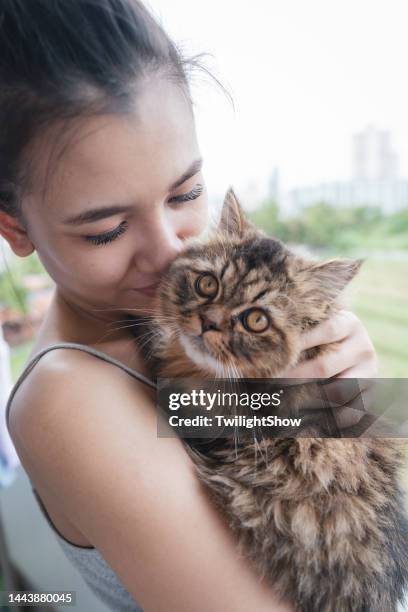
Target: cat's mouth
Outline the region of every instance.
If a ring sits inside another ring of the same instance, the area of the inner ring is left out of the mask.
[[[199,367],[217,374],[218,375],[222,374],[225,368],[224,367],[222,359],[215,355],[207,345],[203,336],[180,334],[180,342],[187,356]]]
[[[210,344],[209,346],[208,339],[206,342],[206,338],[203,334],[198,336],[191,336],[191,340],[195,347],[206,355],[209,355],[216,359],[218,358],[217,352]]]
[[[186,338],[191,342],[198,348],[206,352],[206,346],[204,341],[204,337],[201,335],[186,334]]]
[[[205,356],[209,355],[215,359],[217,359],[217,357],[212,349],[205,340],[204,335],[182,334],[189,346],[194,347],[194,350],[201,352]]]

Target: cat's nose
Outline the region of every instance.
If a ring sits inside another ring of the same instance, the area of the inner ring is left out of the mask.
[[[202,333],[204,333],[208,331],[220,331],[220,328],[218,327],[216,322],[211,319],[208,315],[201,313],[200,312],[200,316],[202,328]]]

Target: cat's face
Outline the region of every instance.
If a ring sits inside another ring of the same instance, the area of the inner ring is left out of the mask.
[[[225,200],[220,226],[216,235],[205,244],[198,243],[187,248],[171,265],[160,295],[161,324],[177,336],[186,355],[205,372],[221,377],[266,377],[279,376],[287,367],[296,363],[299,357],[301,332],[310,322],[322,320],[327,314],[329,305],[358,269],[360,263],[339,259],[325,264],[309,263],[295,255],[278,240],[265,236],[248,223],[231,190]]]

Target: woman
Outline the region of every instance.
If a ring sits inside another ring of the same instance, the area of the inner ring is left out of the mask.
[[[9,402],[9,429],[19,455],[43,509],[64,550],[97,594],[115,610],[165,611],[290,610],[237,553],[231,534],[205,495],[179,439],[157,439],[154,393],[135,341],[123,319],[133,312],[149,313],[159,279],[188,237],[199,235],[207,224],[207,199],[186,74],[187,65],[171,41],[138,0],[0,0],[0,231],[18,256],[25,257],[35,250],[55,283],[53,299],[30,356],[37,357],[16,386]],[[304,336],[304,348],[343,340],[330,359],[316,359],[286,374],[299,377],[376,376],[376,352],[358,318],[345,312]]]

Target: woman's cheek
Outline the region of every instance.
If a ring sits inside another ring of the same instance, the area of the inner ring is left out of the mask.
[[[106,286],[106,287],[120,284],[124,276],[126,275],[127,267],[124,262],[116,261],[114,257],[111,260],[107,257],[104,265],[99,265],[90,269],[90,275],[89,282],[98,286]]]
[[[108,287],[120,283],[125,275],[129,264],[128,257],[124,260],[123,253],[118,253],[117,249],[113,250],[109,249],[111,245],[95,247],[98,251],[93,258],[89,253],[87,257],[82,258],[77,264],[76,282],[81,284],[90,288]]]
[[[206,197],[202,197],[196,205],[189,210],[189,214],[185,213],[185,221],[183,229],[186,238],[200,235],[207,227],[209,220],[208,202]]]

